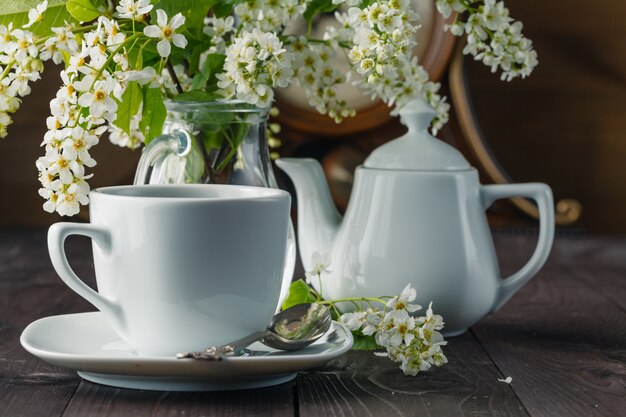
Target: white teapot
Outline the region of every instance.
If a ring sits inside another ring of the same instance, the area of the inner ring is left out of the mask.
[[[538,183],[495,185],[481,185],[477,172],[456,149],[430,135],[427,131],[435,111],[422,100],[414,100],[400,110],[401,121],[408,127],[408,133],[376,149],[356,171],[354,186],[348,208],[343,219],[335,208],[320,164],[312,159],[282,158],[276,164],[289,175],[296,187],[298,206],[298,241],[303,265],[307,271],[312,269],[312,254],[331,254],[332,265],[321,277],[324,297],[330,299],[398,294],[409,282],[417,291],[419,304],[426,305],[432,300],[434,310],[443,316],[446,323],[444,335],[452,336],[461,334],[485,315],[496,311],[543,266],[551,249],[554,233],[554,213],[552,192],[546,184]],[[502,280],[485,212],[495,199],[523,196],[535,200],[539,208],[540,224],[538,244],[530,260],[520,271]]]

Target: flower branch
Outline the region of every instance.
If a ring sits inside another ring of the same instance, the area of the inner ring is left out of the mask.
[[[160,133],[166,114],[163,100],[240,100],[262,108],[271,107],[277,89],[294,84],[303,87],[309,104],[338,123],[357,114],[339,94],[339,86],[349,83],[356,85],[367,95],[398,108],[417,96],[429,103],[438,112],[431,128],[436,131],[446,123],[450,105],[413,54],[416,33],[420,26],[419,16],[412,10],[410,0],[288,0],[277,2],[258,0],[235,0],[224,2],[201,0],[183,4],[176,0],[160,0],[157,7],[148,0],[121,0],[116,4],[94,0],[81,0],[81,8],[73,2],[49,10],[47,0],[24,12],[29,20],[23,26],[0,25],[0,137],[6,137],[12,114],[19,109],[22,97],[30,93],[30,84],[41,78],[44,62],[50,60],[66,67],[61,73],[63,84],[51,102],[51,112],[43,142],[46,154],[37,161],[45,210],[73,216],[88,200],[90,174],[84,172],[96,164],[89,152],[107,130],[112,143],[133,149],[148,143]],[[468,37],[465,52],[501,74],[503,80],[527,77],[538,63],[531,41],[522,35],[522,24],[512,19],[501,0],[436,0],[437,9],[445,18],[457,13],[453,23],[445,28],[455,35]],[[302,16],[310,26],[321,13],[333,13],[338,25],[322,28],[321,36],[303,36],[293,31],[293,22]],[[340,70],[336,62],[344,60],[350,71]]]

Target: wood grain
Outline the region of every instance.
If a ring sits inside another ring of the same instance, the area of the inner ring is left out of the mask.
[[[144,391],[121,389],[97,385],[83,380],[62,417],[82,417],[88,415],[92,417],[134,416],[147,415],[154,417],[166,416],[171,417],[177,416],[186,417],[214,416],[245,417],[252,416],[285,417],[294,415],[292,382],[273,387],[260,389],[224,392],[201,392],[197,393]]]
[[[466,416],[524,416],[528,415],[508,385],[497,380],[502,377],[482,348],[470,333],[450,340],[444,351],[450,360],[447,365],[413,377],[404,376],[399,368],[387,358],[375,356],[372,352],[353,352],[337,360],[324,370],[298,376],[298,398],[301,417],[325,415],[332,416]]]
[[[600,271],[593,267],[589,266],[579,266],[572,270],[573,275],[578,279],[586,283],[589,288],[600,293],[615,304],[626,314],[626,268],[604,268]]]
[[[556,256],[531,283],[526,286],[499,312],[485,319],[472,329],[477,338],[503,374],[513,377],[512,386],[529,413],[534,416],[623,416],[626,409],[626,317],[623,309],[606,297],[605,291],[611,291],[613,280],[619,280],[622,289],[626,274],[616,274],[597,281],[596,287],[604,286],[606,290],[598,290],[579,278],[579,267],[563,266]],[[519,263],[514,247],[528,251],[529,245],[519,240],[508,240],[508,256],[503,259],[504,269],[511,270],[511,265]],[[557,239],[555,252],[561,253],[569,246],[576,246],[579,242]],[[599,263],[592,268],[596,277],[603,274],[611,264]]]
[[[67,288],[55,274],[49,260],[45,243],[45,232],[40,230],[32,232],[0,232],[0,417],[31,416],[53,417],[60,416],[77,387],[80,379],[75,372],[48,364],[35,358],[24,350],[19,343],[19,337],[23,329],[35,319],[55,314],[88,310],[85,302]],[[84,244],[79,241],[71,241],[68,246],[68,252],[85,261],[73,263],[78,273],[88,276],[87,252]]]
[[[481,321],[470,333],[451,339],[445,349],[450,364],[413,377],[405,377],[395,364],[370,352],[351,352],[315,371],[300,374],[295,382],[265,389],[215,393],[175,393],[117,389],[81,381],[73,371],[49,365],[25,352],[17,341],[22,329],[35,319],[50,315],[93,310],[90,306],[65,286],[53,271],[48,259],[44,231],[0,231],[0,417],[151,416],[373,416],[612,416],[622,416],[626,407],[626,311],[624,304],[626,289],[626,240],[599,238],[557,238],[553,254],[544,270],[498,313]],[[524,263],[532,251],[536,236],[495,236],[504,275],[513,272]],[[71,239],[67,245],[70,260],[77,273],[93,285],[93,272],[89,241],[85,239]],[[514,377],[511,385],[498,381],[507,376]]]

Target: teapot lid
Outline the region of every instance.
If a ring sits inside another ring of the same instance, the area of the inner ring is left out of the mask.
[[[414,99],[399,109],[400,121],[409,129],[406,134],[383,145],[374,150],[364,162],[364,168],[396,170],[429,171],[454,171],[471,169],[470,165],[463,155],[456,149],[443,141],[432,136],[427,130],[436,114],[434,109],[421,99]]]

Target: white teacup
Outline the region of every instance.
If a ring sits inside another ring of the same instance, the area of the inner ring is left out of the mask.
[[[162,185],[108,187],[93,190],[90,194],[91,224],[58,223],[51,226],[48,235],[48,246],[54,268],[68,286],[95,306],[105,315],[117,333],[141,355],[156,356],[170,356],[182,351],[197,351],[213,345],[224,344],[264,329],[275,311],[281,286],[291,196],[285,191],[264,188],[220,185]],[[98,292],[94,291],[75,275],[68,263],[64,250],[64,240],[71,234],[88,236],[94,240],[93,250]]]

